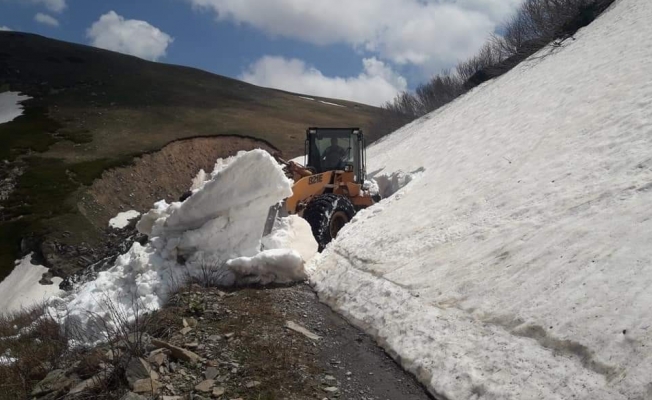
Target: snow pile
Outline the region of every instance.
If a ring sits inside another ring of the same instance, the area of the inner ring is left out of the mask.
[[[652,2],[645,0],[620,0],[588,27],[544,57],[546,50],[507,74],[480,87],[451,104],[406,127],[369,149],[369,169],[389,175],[397,171],[424,171],[394,196],[361,213],[309,267],[309,274],[322,299],[370,333],[439,397],[451,399],[645,399],[652,394],[652,239],[652,78]]]
[[[207,177],[203,170],[193,182],[196,187],[185,201],[169,204],[164,201],[157,202],[154,209],[143,215],[137,225],[139,231],[149,236],[149,241],[144,246],[137,243],[126,253],[118,258],[113,269],[99,273],[96,280],[83,285],[69,298],[57,305],[60,312],[85,324],[91,314],[105,315],[108,302],[131,318],[134,316],[136,306],[148,310],[157,309],[163,305],[172,289],[191,278],[205,279],[207,272],[222,285],[232,285],[255,282],[264,283],[278,282],[282,283],[305,278],[304,259],[313,256],[307,253],[301,254],[291,248],[280,246],[276,249],[261,251],[261,238],[269,207],[291,195],[291,183],[273,158],[264,150],[253,150],[225,160],[217,160],[215,171],[204,181],[199,183],[199,177]],[[309,229],[297,222],[287,220],[279,222],[269,241],[280,242],[272,238],[296,235],[291,229],[302,230]],[[305,241],[315,241],[310,235]]]
[[[140,216],[140,212],[133,210],[128,211],[119,213],[119,214],[109,220],[109,226],[116,229],[122,229],[129,225],[130,221]]]
[[[39,303],[59,294],[63,292],[59,288],[62,278],[52,278],[53,285],[43,285],[39,284],[43,274],[49,270],[45,267],[31,263],[32,253],[20,260],[16,261],[16,265],[9,276],[0,282],[0,313],[12,313]]]
[[[23,114],[23,108],[20,103],[25,100],[31,99],[30,97],[22,95],[17,92],[2,92],[0,95],[0,124],[10,122]]]

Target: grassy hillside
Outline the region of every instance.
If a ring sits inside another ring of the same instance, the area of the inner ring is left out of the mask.
[[[23,243],[23,251],[46,238],[73,245],[88,244],[101,240],[98,221],[90,221],[79,212],[77,205],[88,187],[108,168],[130,164],[136,156],[157,151],[175,140],[200,136],[248,136],[267,142],[289,157],[303,152],[303,134],[307,126],[351,126],[370,127],[378,109],[345,101],[323,99],[346,106],[338,107],[304,99],[295,94],[259,87],[192,68],[149,62],[133,57],[86,46],[58,41],[35,35],[15,32],[0,32],[0,91],[19,91],[34,98],[24,103],[25,114],[12,122],[0,125],[0,160],[6,160],[0,170],[0,180],[9,177],[12,171],[21,170],[15,189],[2,203],[0,214],[0,277],[11,269]],[[371,140],[375,138],[372,132],[368,132]]]

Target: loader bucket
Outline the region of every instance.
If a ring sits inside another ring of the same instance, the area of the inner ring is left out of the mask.
[[[276,220],[280,218],[286,217],[289,215],[286,208],[285,201],[273,205],[275,206],[270,207],[263,231],[263,237],[269,235],[272,231],[274,227]]]

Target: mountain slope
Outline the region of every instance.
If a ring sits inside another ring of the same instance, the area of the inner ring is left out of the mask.
[[[94,212],[88,211],[86,189],[108,169],[132,164],[134,157],[158,151],[174,141],[201,136],[228,136],[211,141],[212,151],[192,152],[196,145],[176,146],[173,157],[154,166],[163,175],[168,169],[179,171],[180,178],[173,181],[186,183],[200,168],[211,168],[215,156],[230,156],[244,137],[252,138],[245,148],[263,147],[272,151],[277,148],[289,157],[303,152],[303,135],[307,126],[324,125],[369,127],[377,111],[373,107],[344,101],[323,99],[344,106],[339,107],[305,99],[298,95],[259,87],[192,68],[149,62],[133,57],[86,46],[58,41],[35,35],[15,32],[0,32],[0,91],[20,92],[33,98],[24,102],[25,114],[10,123],[0,124],[0,158],[9,161],[0,168],[0,178],[10,180],[15,189],[3,203],[0,218],[0,278],[8,272],[21,251],[61,248],[68,246],[87,249],[104,242],[106,238],[103,232],[111,213],[121,210],[95,204]],[[176,199],[187,187],[161,185],[153,192],[134,193],[138,201],[119,204],[126,208],[148,204],[161,198]],[[119,186],[109,187],[98,196],[109,197],[112,191],[131,187],[128,179]],[[85,252],[71,251],[77,257]],[[51,263],[57,258],[45,256]]]
[[[545,49],[497,80],[485,84],[443,108],[385,138],[369,149],[369,168],[381,182],[409,183],[375,207],[360,213],[311,267],[311,277],[322,299],[373,335],[441,399],[646,399],[652,394],[652,332],[651,328],[652,244],[652,81],[648,72],[652,61],[652,3],[646,0],[619,0],[597,20],[559,47]],[[412,180],[380,177],[401,170],[412,173]]]

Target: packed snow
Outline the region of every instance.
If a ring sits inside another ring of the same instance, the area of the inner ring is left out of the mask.
[[[419,171],[418,176],[378,205],[362,211],[308,267],[310,278],[322,299],[372,335],[440,399],[649,399],[652,394],[652,163],[652,3],[648,0],[621,0],[560,48],[546,49],[502,77],[485,84],[451,104],[399,130],[369,149],[369,170],[388,176],[399,171]]]
[[[307,279],[303,264],[317,252],[317,245],[312,235],[300,236],[302,232],[311,231],[307,222],[289,217],[278,221],[268,237],[262,237],[265,222],[270,208],[291,194],[291,181],[287,179],[280,165],[264,150],[252,150],[224,160],[218,160],[210,176],[202,170],[192,182],[192,195],[183,201],[170,204],[164,201],[155,202],[154,208],[142,216],[136,228],[150,239],[144,246],[136,242],[131,249],[117,259],[114,267],[98,274],[96,280],[87,283],[53,305],[52,313],[60,315],[70,321],[77,321],[87,327],[89,336],[93,334],[89,321],[91,316],[107,314],[109,307],[117,308],[129,319],[133,319],[137,311],[160,309],[172,290],[191,279],[210,279],[212,283],[226,286],[253,283],[283,283]],[[286,238],[298,238],[290,244]]]
[[[17,92],[2,92],[0,95],[0,124],[10,122],[16,118],[22,115],[23,109],[21,102],[29,99],[31,97],[22,95]]]
[[[130,211],[121,212],[114,217],[109,220],[109,226],[116,229],[122,229],[129,225],[130,221],[140,216],[140,212],[133,210],[128,210]]]
[[[62,279],[57,277],[52,278],[53,285],[42,285],[39,283],[44,273],[48,271],[47,268],[39,265],[31,264],[32,253],[20,260],[16,261],[16,265],[9,276],[0,282],[0,313],[10,313],[26,309],[34,305],[44,302],[53,296],[56,296],[63,292],[59,288]]]

